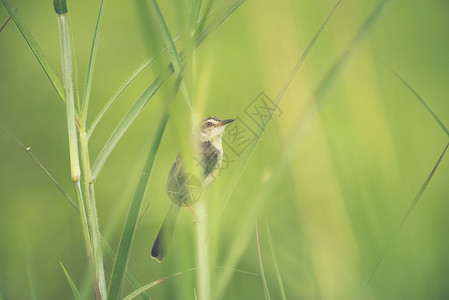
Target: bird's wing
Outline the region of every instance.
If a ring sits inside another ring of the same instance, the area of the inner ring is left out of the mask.
[[[217,167],[221,167],[217,165],[218,159],[219,154],[217,149],[209,142],[205,142],[201,150],[201,163],[204,170],[203,175],[203,179],[205,178],[213,172]]]

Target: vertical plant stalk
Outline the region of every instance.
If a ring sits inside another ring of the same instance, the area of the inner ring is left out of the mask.
[[[88,218],[86,218],[84,207],[84,202],[82,196],[80,180],[81,174],[78,149],[78,143],[76,129],[73,75],[72,60],[71,32],[69,29],[67,17],[67,8],[65,0],[54,0],[54,7],[58,17],[59,28],[61,44],[61,51],[63,78],[66,103],[68,129],[71,175],[71,179],[74,184],[81,214],[81,220],[86,249],[90,267],[95,275],[94,289],[96,299],[106,299],[106,285],[105,285],[103,264],[101,256],[100,240],[96,215],[95,203],[92,199],[89,187],[90,181],[90,172],[87,143],[86,137],[84,129],[80,130],[81,144],[82,150],[84,179],[86,188],[86,196],[88,212]]]
[[[199,300],[206,300],[210,299],[210,286],[209,265],[208,254],[207,231],[207,223],[206,206],[205,199],[202,199],[196,206],[196,212],[198,216],[197,229],[197,253],[198,267],[197,278],[198,286]]]
[[[71,174],[72,183],[80,182],[80,167],[78,153],[77,135],[76,130],[75,114],[74,99],[72,74],[71,47],[66,14],[58,14],[59,29],[61,42],[61,49],[62,67],[64,82],[64,88],[66,96],[66,107],[68,127],[69,147]]]
[[[99,291],[102,299],[107,299],[107,290],[105,278],[101,242],[101,235],[99,229],[95,198],[94,185],[91,175],[90,162],[88,148],[88,141],[86,133],[83,129],[80,133],[81,152],[84,187],[86,199],[86,206],[88,219],[87,220],[90,229],[95,276],[96,285],[98,285]]]

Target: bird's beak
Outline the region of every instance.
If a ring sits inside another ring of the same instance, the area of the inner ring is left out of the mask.
[[[219,125],[222,126],[223,126],[234,121],[234,119],[227,119],[222,121],[221,121]]]

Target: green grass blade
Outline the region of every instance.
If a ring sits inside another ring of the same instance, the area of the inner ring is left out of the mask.
[[[154,11],[155,16],[161,30],[164,41],[169,53],[174,70],[176,75],[182,79],[182,62],[166,23],[158,5],[156,0],[150,0],[150,2]],[[191,94],[187,86],[183,80],[181,83],[181,89],[184,97],[190,108],[192,104]]]
[[[198,268],[194,268],[190,269],[175,273],[166,277],[159,279],[148,284],[133,292],[124,298],[122,299],[124,300],[128,300],[132,299],[141,293],[158,284],[168,279],[193,271],[198,270]],[[256,275],[258,274],[256,274],[247,272],[249,273],[247,274]]]
[[[264,121],[261,125],[252,142],[244,153],[236,169],[235,174],[232,179],[226,190],[219,209],[219,219],[239,182],[242,175],[247,166],[252,155],[259,141],[271,120],[270,115],[266,115]],[[281,88],[275,98],[273,107],[278,106],[280,103],[287,89],[291,83],[295,75],[300,68],[330,19],[333,15],[341,2],[341,0],[338,0],[316,33],[295,65]],[[217,231],[218,221],[214,225],[213,232]]]
[[[242,5],[245,0],[237,0],[229,5],[229,7],[225,8],[223,12],[218,18],[214,20],[207,26],[206,26],[204,30],[201,30],[198,36],[197,42],[197,46],[201,44],[210,32],[214,30],[220,26],[226,19]],[[204,24],[204,22],[200,22],[200,24]],[[198,28],[201,29],[202,25]],[[205,20],[205,18],[202,19]]]
[[[424,100],[414,88],[412,88],[410,84],[398,73],[388,65],[385,62],[381,61],[382,64],[386,67],[415,95],[420,102],[432,116],[449,137],[449,131],[442,121],[441,120],[431,108]]]
[[[256,237],[256,241],[258,252],[259,267],[260,269],[262,281],[264,288],[265,295],[265,299],[270,300],[271,298],[268,287],[265,275],[261,253],[258,228],[257,222],[256,220],[255,229]]]
[[[123,82],[119,88],[106,103],[99,113],[95,118],[88,130],[87,137],[89,139],[94,131],[99,122],[110,108],[115,102],[118,98],[134,80],[154,61],[154,56],[153,58],[148,59],[144,62]]]
[[[190,14],[189,24],[191,35],[193,36],[195,32],[197,26],[201,8],[202,2],[202,0],[193,0],[191,1]]]
[[[49,172],[44,166],[34,155],[31,151],[31,147],[27,147],[12,133],[3,126],[0,123],[0,128],[11,137],[12,137],[15,142],[24,149],[27,153],[34,161],[44,172],[50,179],[55,185],[64,197],[75,210],[79,213],[79,210],[77,206],[68,194],[62,187],[58,182]]]
[[[102,248],[107,252],[110,257],[114,260],[116,259],[116,255],[111,247],[107,241],[102,237],[101,242]],[[125,276],[126,274],[126,277],[130,283],[136,290],[141,288],[142,287],[138,282],[136,278],[127,270]],[[143,300],[150,300],[150,297],[144,292],[139,294]]]
[[[81,298],[80,294],[76,286],[71,277],[62,263],[61,261],[60,264],[61,268],[62,268],[67,280],[68,281],[73,293],[76,300],[82,299]]]
[[[120,139],[135,119],[139,114],[146,104],[158,90],[161,84],[160,78],[156,78],[153,82],[136,101],[128,111],[118,125],[102,149],[95,162],[92,168],[92,179],[96,178],[101,170],[110,154]]]
[[[96,127],[106,113],[112,106],[118,98],[127,88],[146,68],[150,66],[155,59],[155,57],[151,57],[142,63],[125,81],[121,84],[119,88],[112,96],[103,107],[94,120],[88,130],[87,136],[89,140]],[[178,35],[174,40],[176,42],[182,35]],[[162,51],[166,51],[167,47],[163,47]]]
[[[65,101],[65,96],[64,89],[62,83],[37,43],[29,31],[26,27],[25,24],[16,12],[9,0],[1,0],[3,5],[6,9],[27,43],[38,61],[58,94],[63,102]]]
[[[149,289],[155,286],[165,280],[166,280],[166,278],[162,278],[162,279],[157,280],[145,285],[131,293],[124,298],[122,299],[125,300],[129,300],[133,299],[137,296]]]
[[[279,286],[281,292],[281,296],[283,300],[287,299],[283,282],[281,274],[279,268],[278,264],[273,245],[271,233],[270,229],[266,220],[265,218],[265,224],[267,233],[268,241],[272,255],[273,260],[277,278]]]
[[[89,102],[90,98],[92,81],[95,62],[101,26],[104,12],[105,0],[101,0],[100,7],[95,28],[91,49],[88,65],[86,80],[84,95],[83,99],[81,103],[81,116],[84,123],[86,122]]]
[[[415,197],[410,204],[408,209],[404,215],[397,229],[385,248],[372,266],[366,278],[355,294],[353,299],[359,299],[363,291],[369,284],[377,271],[383,260],[390,250],[407,220],[426,189],[430,181],[435,173],[437,169],[449,146],[449,143],[448,143],[439,157],[436,163]]]
[[[157,152],[159,148],[166,125],[169,118],[169,113],[167,109],[165,109],[162,115],[155,133],[149,153],[145,164],[135,193],[131,205],[120,241],[116,259],[115,258],[109,289],[109,300],[116,300],[121,298],[122,289],[131,246],[136,227],[139,214],[146,188],[152,169]]]
[[[92,169],[92,179],[96,178],[101,170],[110,154],[120,139],[138,115],[145,105],[157,91],[161,85],[161,81],[158,77],[136,101],[121,121],[109,138],[96,160]],[[234,12],[238,6],[231,10],[225,11],[220,20],[222,20],[215,28],[226,20],[227,17]],[[203,34],[203,41],[211,31],[209,30]],[[199,46],[200,42],[196,44]]]
[[[78,149],[78,144],[76,128],[73,81],[72,62],[72,49],[70,41],[71,34],[68,28],[67,19],[67,14],[58,14],[58,18],[61,46],[61,51],[62,67],[64,82],[64,86],[66,98],[66,106],[68,127],[69,147],[70,156],[71,176],[73,182],[76,182],[80,180],[80,169]]]
[[[2,26],[1,26],[0,31],[1,33],[3,29],[4,29],[11,19],[10,15],[8,18]]]
[[[217,290],[217,298],[221,296],[230,279],[232,274],[232,270],[237,263],[245,248],[251,232],[252,223],[249,221],[256,217],[260,209],[268,200],[287,163],[290,158],[295,152],[312,121],[321,107],[325,104],[330,92],[340,78],[345,69],[354,56],[356,50],[367,37],[379,20],[392,0],[384,0],[379,3],[358,31],[341,56],[334,64],[320,84],[311,99],[303,117],[299,118],[292,135],[286,139],[289,143],[287,144],[272,168],[270,168],[271,176],[262,184],[253,206],[249,209],[231,246],[228,256],[225,261],[223,274],[221,276]],[[242,158],[243,161],[235,172],[241,172],[241,166],[246,166],[251,155],[265,128],[270,120],[268,115],[264,121],[254,142],[248,148]],[[237,173],[234,179],[239,177],[242,173]]]
[[[437,162],[429,175],[419,191],[411,203],[402,220],[398,228],[391,239],[387,244],[386,248],[382,252],[372,266],[366,278],[355,294],[353,299],[358,299],[362,292],[369,284],[371,280],[374,276],[383,260],[391,248],[405,223],[409,217],[412,211],[423,194],[446,152],[449,145],[449,143],[444,149]],[[445,132],[449,137],[449,132],[447,128],[444,124],[439,118],[436,114],[418,93],[408,82],[393,69],[388,65],[382,61],[381,62],[412,92]]]

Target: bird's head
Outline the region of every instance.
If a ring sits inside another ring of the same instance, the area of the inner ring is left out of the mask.
[[[223,134],[225,130],[225,125],[234,121],[233,119],[226,119],[224,120],[214,116],[210,116],[202,120],[199,126],[198,130],[199,136],[201,141],[205,142],[206,141],[213,141],[217,139],[221,139]]]

